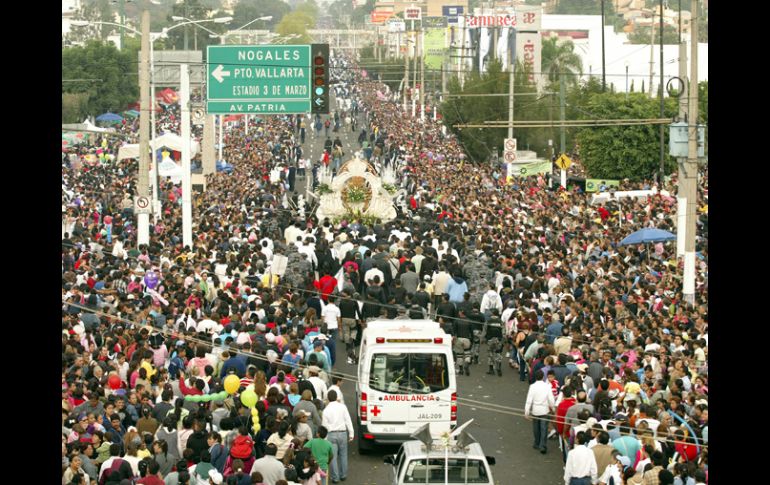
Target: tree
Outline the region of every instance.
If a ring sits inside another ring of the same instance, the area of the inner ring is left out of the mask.
[[[220,24],[212,22],[208,22],[201,25],[190,24],[171,30],[168,34],[166,45],[176,50],[180,50],[185,48],[185,33],[187,33],[188,40],[187,49],[191,50],[195,49],[205,51],[207,46],[211,44],[219,44],[221,40],[210,37],[210,31],[220,34],[224,33],[228,28],[225,24]],[[170,25],[179,23],[171,18],[174,16],[182,17],[192,20],[203,20],[220,16],[218,12],[212,12],[212,9],[202,0],[184,0],[183,2],[174,4],[171,13],[168,17],[167,20]]]
[[[602,0],[559,0],[558,4],[554,10],[554,14],[567,15],[601,15],[601,8]],[[622,16],[617,14],[615,10],[614,1],[610,0],[604,0],[604,25],[613,25],[616,32],[622,29],[625,24],[625,21]]]
[[[90,22],[115,22],[113,17],[111,4],[109,0],[97,0],[97,1],[82,4],[80,9],[73,16],[73,20],[84,20]],[[72,27],[69,32],[65,37],[65,41],[72,44],[82,44],[86,42],[90,39],[97,39],[104,40],[113,31],[120,28],[109,25],[99,25],[95,25]]]
[[[276,32],[281,36],[285,38],[292,35],[297,36],[289,40],[292,43],[308,43],[312,40],[306,31],[315,25],[315,20],[304,11],[295,10],[285,15],[276,28]]]
[[[331,18],[333,22],[333,27],[341,29],[349,27],[343,20],[344,18],[352,21],[352,0],[337,0],[328,6],[328,14]]]
[[[557,82],[561,75],[567,83],[575,84],[579,80],[578,76],[582,75],[582,62],[580,57],[574,53],[574,46],[573,42],[569,40],[559,43],[557,37],[552,37],[543,41],[542,46],[542,70],[548,73],[548,78],[551,83]]]
[[[398,91],[401,84],[401,81],[404,77],[404,62],[400,59],[384,59],[378,63],[374,51],[374,46],[370,45],[360,49],[360,64],[370,66],[366,69],[370,77],[374,79],[382,79],[384,84],[388,85],[392,91]]]
[[[89,93],[62,93],[62,123],[80,123],[87,115],[87,104],[89,97]]]
[[[637,26],[632,33],[629,34],[628,39],[631,44],[650,44],[651,36],[651,26]],[[678,31],[678,27],[673,26],[668,24],[664,24],[663,44],[679,44],[680,42]],[[655,23],[654,43],[659,45],[660,39],[659,24]]]
[[[86,94],[87,100],[84,108],[79,108],[78,116],[88,115],[93,116],[109,111],[118,112],[123,110],[130,104],[136,101],[139,95],[137,53],[136,48],[126,48],[119,51],[113,44],[92,40],[85,45],[62,50],[62,79],[95,79],[99,81],[66,82],[62,84],[63,102],[68,99],[68,105],[63,107],[63,119],[67,110],[67,116],[71,116],[73,103],[82,103]],[[65,97],[64,94],[78,94],[82,97]]]
[[[699,110],[699,122],[706,124],[708,124],[708,81],[701,81],[699,84],[698,94]]]
[[[304,2],[299,4],[295,7],[294,12],[306,13],[308,17],[312,19],[312,25],[308,28],[313,28],[315,25],[319,16],[319,8],[314,0],[307,0]]]
[[[366,0],[365,4],[359,4],[353,11],[351,17],[351,21],[354,25],[363,26],[367,18],[370,14],[375,8],[375,0]]]
[[[245,29],[257,30],[258,29],[272,29],[280,22],[284,15],[290,12],[291,8],[286,2],[279,0],[254,0],[250,1],[240,1],[234,9],[233,14],[232,28],[235,29],[247,24],[257,18],[268,16],[272,16],[271,20],[255,22]]]
[[[628,178],[632,180],[647,178],[659,170],[659,129],[657,125],[650,124],[639,126],[622,125],[603,127],[585,127],[578,130],[576,138],[580,146],[581,160],[591,178],[608,178],[615,179]],[[659,118],[659,101],[648,97],[643,94],[630,94],[594,93],[589,95],[579,118],[586,119]],[[677,110],[677,101],[673,98],[666,98],[664,106],[664,117],[673,117]],[[671,173],[676,167],[675,161],[666,154],[665,167],[667,173]],[[668,130],[664,132],[668,138]]]
[[[487,160],[498,153],[507,134],[507,128],[454,128],[455,124],[481,124],[485,121],[500,120],[508,120],[508,100],[501,96],[490,96],[456,97],[448,96],[442,105],[440,110],[450,130],[457,135],[467,154],[474,160]],[[449,94],[508,94],[509,78],[508,72],[503,72],[499,60],[494,60],[489,65],[487,72],[480,76],[475,70],[465,79],[465,89],[461,89],[457,77],[452,77],[448,84]],[[519,94],[536,93],[536,86],[528,82],[530,68],[517,62],[514,77],[514,91]],[[545,116],[546,104],[535,101],[530,101],[518,106],[521,111],[516,111],[516,120],[530,119]],[[543,129],[517,129],[517,136],[520,146],[524,146],[540,138],[545,139],[546,135]]]

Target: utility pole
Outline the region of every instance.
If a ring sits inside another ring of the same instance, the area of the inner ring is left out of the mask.
[[[653,86],[654,63],[654,33],[655,27],[654,16],[654,12],[651,23],[650,58],[650,66],[649,89],[649,97],[653,97],[653,91],[652,84]]]
[[[466,52],[465,47],[466,21],[464,15],[463,18],[461,36],[461,52],[459,62],[459,77],[460,85],[461,89],[464,89],[464,85],[465,71],[467,64],[465,57]]]
[[[448,67],[445,63],[442,63],[441,70],[441,88],[442,98],[446,95],[447,89],[446,84],[446,80],[447,68],[451,66],[451,63]]]
[[[605,28],[604,21],[605,17],[604,10],[604,0],[601,0],[601,18],[602,24],[601,28],[602,38],[602,92],[606,92],[605,60],[605,31],[604,33]]]
[[[660,118],[664,118],[664,70],[663,47],[664,24],[663,23],[663,0],[659,0],[660,14],[660,32],[659,36],[660,40],[660,52],[659,56],[660,66],[660,82],[659,87],[660,109]],[[659,141],[660,155],[660,173],[661,189],[664,176],[665,176],[665,168],[664,163],[665,159],[664,144],[664,126],[662,123],[659,127],[660,143]]]
[[[161,217],[161,210],[159,198],[159,182],[158,171],[157,150],[153,147],[151,156],[152,172],[152,205],[155,224]],[[151,119],[150,124],[151,128],[150,137],[150,141],[154,142],[156,135],[155,90],[154,79],[154,39],[151,37],[149,42],[150,46],[149,52],[150,56],[150,107]]]
[[[422,27],[422,22],[421,20],[420,39],[420,92],[419,90],[420,98],[420,118],[423,122],[425,118],[425,90],[424,67],[424,37],[424,30]]]
[[[215,151],[214,147],[215,143],[215,115],[211,114],[207,114],[204,122],[202,146],[202,159],[203,175],[214,174],[216,170]]]
[[[188,64],[180,64],[180,101],[181,117],[182,159],[182,215],[183,237],[183,245],[193,249],[192,236],[192,202],[191,165],[190,154],[191,156],[190,143],[191,135],[189,101],[190,93]]]
[[[140,140],[139,147],[140,151],[139,170],[137,185],[137,195],[149,200],[149,136],[150,128],[149,124],[150,118],[148,111],[150,104],[149,67],[150,27],[150,16],[148,10],[143,10],[142,15],[141,31],[142,29],[141,45],[140,80]],[[149,213],[144,212],[137,214],[137,245],[149,245],[150,238],[149,231]]]
[[[514,103],[514,74],[515,52],[515,43],[512,50],[509,45],[508,53],[509,86],[509,95],[508,104],[509,108],[508,119],[509,124],[508,129],[508,138],[513,138]],[[514,31],[514,40],[515,38],[515,29]]]
[[[219,129],[218,160],[223,160],[223,133],[224,129],[223,120],[223,115],[217,115],[219,123]]]
[[[680,156],[677,160],[679,171],[678,178],[680,189],[677,196],[678,207],[677,212],[677,256],[683,256],[685,253],[686,229],[686,212],[687,208],[685,195],[683,191],[683,185],[685,177],[684,166],[686,162],[686,158]],[[681,92],[679,98],[679,104],[678,119],[683,120],[687,118],[687,111],[688,107],[687,98],[688,87],[686,84],[688,78],[687,73],[687,42],[681,41],[679,45],[679,77],[682,81]]]
[[[412,27],[414,35],[414,45],[413,68],[413,80],[412,85],[413,89],[412,98],[412,117],[415,117],[416,113],[416,99],[414,90],[417,89],[418,62],[417,55],[419,48],[419,31],[415,30],[414,20],[411,22],[413,23]],[[420,91],[423,89],[420,87]]]
[[[404,73],[403,102],[403,108],[405,114],[407,110],[407,94],[409,90],[409,33],[405,32],[405,41],[403,45],[405,46],[404,57]]]
[[[120,24],[125,25],[125,0],[119,0],[121,23]],[[120,35],[120,50],[124,49],[124,45],[125,27],[121,26]]]
[[[698,148],[697,144],[698,132],[698,94],[697,51],[698,45],[697,41],[698,27],[698,1],[692,1],[691,36],[691,51],[690,82],[688,96],[688,156],[684,172],[686,184],[682,188],[687,199],[685,216],[686,220],[685,227],[686,236],[685,244],[683,297],[686,302],[694,305],[695,291],[695,249],[698,182]]]
[[[185,25],[187,26],[184,26],[184,50],[187,51],[188,49],[188,31],[189,25]],[[184,4],[185,18],[189,18],[188,7],[186,0],[182,0]]]
[[[562,154],[566,154],[566,138],[564,122],[565,120],[565,108],[566,104],[565,97],[565,93],[564,78],[562,73],[560,73],[560,117],[561,121],[560,132],[560,149]],[[561,184],[566,190],[566,170],[562,169],[561,172]]]

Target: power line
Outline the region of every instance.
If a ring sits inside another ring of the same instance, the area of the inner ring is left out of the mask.
[[[62,303],[97,315],[101,315],[107,318],[129,324],[138,329],[146,329],[151,333],[155,332],[170,338],[178,337],[175,332],[170,332],[164,329],[159,329],[150,325],[140,323],[132,320],[96,310],[79,304],[67,302],[63,298]],[[475,400],[458,396],[457,401],[475,408],[487,411],[519,417],[527,417],[524,408],[515,408],[484,401]],[[242,355],[264,361],[272,364],[269,358],[264,355],[230,347],[228,352]],[[357,376],[335,371],[330,374],[338,376],[344,381],[358,384]],[[212,346],[214,342],[209,342],[190,335],[185,335],[184,340],[207,346]],[[422,390],[407,386],[399,385],[398,391],[409,391]],[[657,441],[686,444],[693,444],[685,441],[659,439]],[[537,418],[555,424],[560,421],[549,416],[548,418]],[[631,433],[623,433],[619,431],[620,436],[629,436],[637,438],[638,436]],[[310,367],[301,365],[297,366],[303,370]],[[698,445],[707,448],[708,445]],[[278,358],[283,358],[280,354]]]

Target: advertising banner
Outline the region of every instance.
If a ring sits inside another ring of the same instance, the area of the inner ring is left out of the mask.
[[[447,55],[447,49],[445,45],[446,29],[440,28],[433,28],[429,29],[426,29],[424,36],[425,56],[425,65],[426,69],[440,69]]]
[[[616,190],[619,186],[619,180],[603,179],[586,179],[586,192],[603,192],[607,190],[611,187],[614,187]]]

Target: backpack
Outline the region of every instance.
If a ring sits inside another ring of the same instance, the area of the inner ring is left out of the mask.
[[[239,435],[235,439],[230,450],[230,454],[233,458],[237,458],[244,459],[248,458],[252,455],[254,448],[254,443],[249,436],[245,436]]]
[[[185,367],[184,362],[178,355],[175,355],[170,361],[169,365],[168,370],[169,375],[172,379],[178,376],[179,371],[184,371]]]

